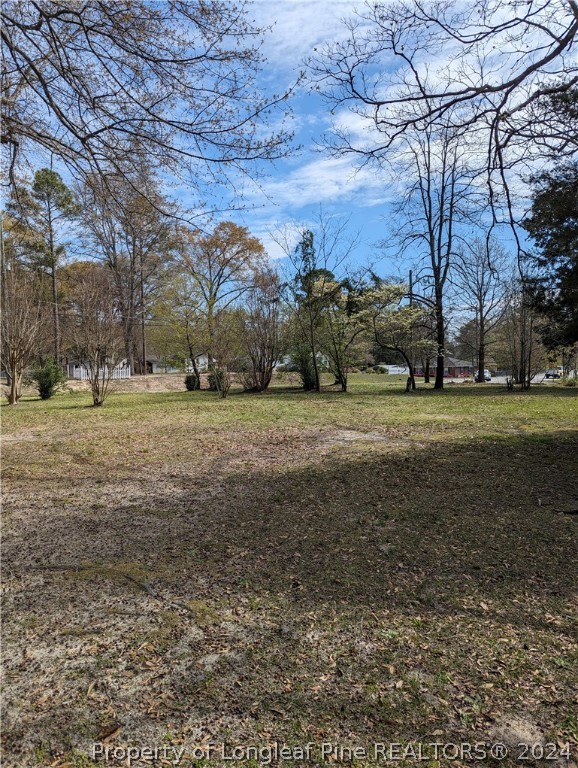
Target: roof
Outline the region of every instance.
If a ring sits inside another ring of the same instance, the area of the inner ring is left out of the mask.
[[[464,367],[473,368],[472,361],[466,361],[447,355],[446,354],[444,361],[444,365],[447,367]]]

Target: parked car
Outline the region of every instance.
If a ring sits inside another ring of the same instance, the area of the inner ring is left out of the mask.
[[[546,371],[545,376],[546,379],[557,379],[561,378],[561,377],[560,373],[556,370],[555,369],[551,369],[551,370]]]
[[[484,369],[484,381],[489,382],[491,381],[491,374],[489,370],[488,369]],[[476,383],[482,380],[479,378],[479,374],[476,374],[475,379]]]

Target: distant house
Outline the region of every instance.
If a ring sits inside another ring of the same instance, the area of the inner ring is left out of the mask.
[[[451,356],[446,355],[444,359],[444,377],[449,378],[465,378],[473,376],[474,370],[471,362],[460,360]],[[429,372],[432,378],[436,376],[436,358],[431,361]],[[420,364],[415,366],[415,376],[424,376],[424,369]]]

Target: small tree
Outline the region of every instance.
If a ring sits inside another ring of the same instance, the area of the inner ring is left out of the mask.
[[[215,374],[214,381],[221,397],[226,397],[230,386],[230,364],[238,355],[237,345],[239,338],[238,317],[234,310],[244,296],[256,283],[256,278],[263,266],[265,253],[262,243],[250,234],[246,228],[229,221],[218,223],[211,234],[193,230],[181,230],[178,261],[186,273],[188,288],[196,303],[192,312],[195,322],[202,327],[201,335],[205,342],[209,371]],[[220,377],[216,373],[217,369],[222,372],[223,387],[219,386]],[[195,357],[191,351],[193,362]]]
[[[474,315],[475,342],[478,374],[477,379],[480,383],[484,382],[485,356],[488,339],[488,335],[497,324],[507,308],[506,298],[511,286],[512,263],[506,251],[495,240],[484,241],[478,238],[472,244],[466,243],[458,253],[454,267],[454,281],[461,293],[463,302]]]
[[[31,375],[32,382],[33,381],[41,399],[50,399],[61,385],[65,382],[64,374],[61,366],[53,359],[49,358],[34,368]]]
[[[0,261],[2,306],[1,307],[1,342],[0,346],[2,365],[8,375],[10,388],[7,395],[9,404],[15,405],[21,397],[24,371],[34,356],[45,324],[42,297],[42,282],[37,272],[22,264],[16,256],[15,246],[10,229],[11,221],[3,218]]]
[[[355,285],[351,280],[325,285],[328,296],[328,304],[324,314],[322,330],[323,348],[327,355],[330,368],[343,392],[347,391],[349,369],[360,355],[359,342],[370,333],[372,289],[362,283]]]
[[[416,305],[402,305],[401,303],[407,294],[407,288],[403,285],[392,285],[380,281],[373,291],[372,328],[375,341],[379,348],[395,352],[402,357],[409,371],[409,379],[408,388],[416,390],[413,361],[418,355],[431,356],[437,343],[424,334],[416,333],[416,328],[426,327],[433,311]]]
[[[72,353],[86,367],[90,384],[94,406],[102,406],[107,396],[114,370],[124,358],[124,342],[118,309],[115,302],[110,272],[105,266],[94,263],[77,264],[76,282],[71,291],[71,300],[69,326]]]
[[[266,390],[270,383],[275,365],[279,359],[280,351],[279,326],[280,322],[279,301],[280,283],[277,275],[272,269],[268,268],[260,271],[255,278],[255,282],[246,295],[243,329],[243,341],[250,363],[250,370],[245,373],[245,385],[247,389],[260,392]]]
[[[321,210],[316,220],[315,233],[309,229],[298,231],[298,245],[294,245],[296,230],[290,227],[276,234],[275,240],[285,252],[290,263],[291,274],[285,283],[282,295],[290,312],[294,341],[290,355],[299,366],[305,389],[321,390],[319,357],[323,351],[322,329],[325,315],[332,302],[332,294],[340,289],[335,276],[356,246],[356,238],[347,236],[347,222],[324,217]],[[309,386],[309,368],[313,373],[313,386]]]

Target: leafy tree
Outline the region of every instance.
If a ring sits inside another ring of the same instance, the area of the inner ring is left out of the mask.
[[[276,234],[276,241],[285,252],[288,258],[290,274],[284,284],[282,295],[290,314],[290,322],[293,332],[291,355],[298,364],[305,389],[321,390],[319,357],[323,351],[322,329],[326,312],[340,289],[339,280],[335,277],[356,245],[356,241],[346,235],[347,222],[325,217],[321,210],[316,221],[315,232],[311,229],[295,229],[290,227]],[[299,240],[295,246],[295,234]]]
[[[523,225],[535,242],[539,250],[536,260],[539,273],[529,284],[534,306],[548,320],[542,325],[544,338],[551,347],[570,345],[578,341],[578,162],[569,162],[543,172],[534,178],[534,192],[531,210]]]
[[[343,392],[347,391],[349,370],[362,354],[361,346],[363,341],[367,342],[370,326],[373,291],[361,279],[357,280],[350,278],[338,283],[327,283],[326,288],[328,301],[323,317],[321,337],[323,342],[323,349],[329,359],[329,366]]]
[[[212,232],[206,233],[198,230],[184,229],[180,232],[178,264],[185,271],[196,305],[194,309],[202,324],[202,334],[206,344],[209,371],[222,370],[223,378],[216,377],[215,382],[218,387],[220,380],[229,385],[229,367],[237,353],[235,349],[238,339],[238,317],[232,311],[250,289],[254,287],[264,263],[265,252],[262,243],[250,234],[248,229],[229,221],[218,223]],[[218,389],[220,396],[226,396],[229,386]]]
[[[321,388],[318,356],[320,344],[319,338],[323,315],[331,299],[331,293],[338,289],[332,272],[326,268],[319,266],[315,253],[314,234],[311,230],[304,230],[300,241],[295,249],[293,263],[296,271],[291,289],[292,297],[295,307],[295,317],[308,350],[308,360],[302,359],[303,378],[305,387],[307,377],[306,370],[312,367],[314,388],[318,393]]]
[[[407,286],[400,284],[391,284],[381,280],[376,280],[376,284],[370,294],[372,304],[371,317],[371,327],[375,342],[380,349],[393,351],[402,357],[409,372],[408,389],[416,390],[413,360],[421,354],[429,357],[437,345],[425,334],[416,333],[416,328],[422,326],[426,327],[431,316],[431,310],[420,305],[402,304],[408,292]]]

